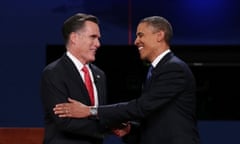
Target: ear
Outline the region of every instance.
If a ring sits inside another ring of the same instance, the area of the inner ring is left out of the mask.
[[[161,30],[158,32],[157,33],[157,41],[160,41],[164,40],[165,34],[165,32]]]
[[[75,44],[77,40],[77,33],[73,32],[71,34],[70,32],[69,41],[73,44]]]

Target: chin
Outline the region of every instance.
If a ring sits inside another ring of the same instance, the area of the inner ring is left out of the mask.
[[[92,58],[88,60],[91,62],[94,62],[95,61],[95,57]]]

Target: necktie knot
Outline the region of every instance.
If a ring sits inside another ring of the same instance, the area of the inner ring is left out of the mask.
[[[83,74],[89,73],[88,70],[89,69],[85,66],[83,66],[82,71],[85,73]]]

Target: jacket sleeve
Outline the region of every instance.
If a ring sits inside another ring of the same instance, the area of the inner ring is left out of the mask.
[[[159,111],[170,103],[183,91],[185,83],[186,82],[185,78],[184,69],[183,71],[180,65],[172,64],[153,74],[151,83],[149,87],[142,92],[141,96],[137,99],[132,100],[128,102],[115,104],[111,105],[101,106],[98,109],[98,115],[101,122],[107,126],[112,126],[112,125],[126,121],[136,120],[140,120],[147,117],[153,113]]]

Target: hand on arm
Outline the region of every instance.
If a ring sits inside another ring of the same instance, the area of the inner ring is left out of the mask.
[[[91,115],[90,112],[90,106],[87,106],[78,101],[74,100],[70,98],[68,98],[69,103],[61,103],[56,105],[53,109],[54,113],[60,117],[64,117],[77,118],[83,118],[87,117]]]
[[[68,98],[68,101],[70,102],[57,104],[56,105],[53,109],[54,113],[55,114],[62,118],[67,118],[65,117],[72,118],[83,118],[88,117],[94,114],[94,110],[98,110],[97,109],[91,106],[87,106],[78,101],[74,100],[75,99]],[[112,129],[112,132],[119,137],[123,137],[124,136],[130,132],[131,127],[130,123],[123,123],[116,128]]]

